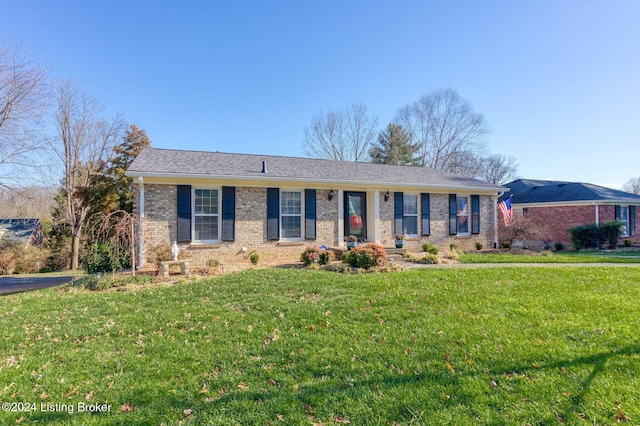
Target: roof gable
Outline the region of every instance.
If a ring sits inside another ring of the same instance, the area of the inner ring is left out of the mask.
[[[241,179],[250,180],[281,180],[338,183],[375,184],[457,188],[472,188],[497,192],[506,188],[478,180],[424,167],[403,166],[290,157],[212,152],[204,152],[147,148],[141,152],[126,171],[129,176],[188,177]]]

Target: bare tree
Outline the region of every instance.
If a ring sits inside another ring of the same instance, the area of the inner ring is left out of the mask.
[[[477,177],[487,182],[498,185],[502,185],[516,179],[518,171],[518,166],[515,157],[508,157],[498,154],[493,154],[481,159],[481,168]]]
[[[17,188],[0,187],[0,218],[20,218],[25,219],[30,218],[51,219],[51,210],[55,203],[54,198],[57,190],[53,187],[39,186],[30,186]]]
[[[31,154],[41,145],[37,136],[37,130],[42,122],[42,118],[46,108],[49,97],[46,82],[46,71],[32,62],[23,51],[16,47],[0,47],[0,186],[5,186],[22,181],[31,174],[25,173],[24,169],[33,166],[34,162]]]
[[[76,270],[79,265],[79,255],[84,227],[90,207],[83,202],[83,192],[88,185],[92,176],[108,160],[124,129],[123,119],[118,115],[109,121],[99,117],[103,107],[97,101],[78,91],[72,82],[63,82],[56,87],[56,100],[55,123],[57,131],[56,138],[49,142],[58,159],[64,164],[64,174],[61,192],[63,219],[68,225],[71,233],[71,269]]]
[[[369,161],[369,147],[376,138],[377,119],[368,116],[364,104],[352,104],[343,110],[335,112],[330,111],[326,113],[321,112],[312,118],[310,126],[304,129],[304,152],[311,157],[345,161]]]
[[[475,111],[469,102],[460,97],[454,89],[445,89],[432,92],[423,96],[412,104],[404,106],[398,111],[395,121],[403,126],[409,134],[412,144],[418,145],[418,158],[421,165],[441,170],[473,176],[477,171],[469,171],[467,167],[469,159],[479,157],[485,146],[484,138],[488,133],[488,126],[483,116]]]
[[[632,178],[627,181],[623,186],[623,190],[634,194],[640,195],[640,177],[636,178]]]

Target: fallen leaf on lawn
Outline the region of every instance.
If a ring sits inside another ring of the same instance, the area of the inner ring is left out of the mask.
[[[85,400],[89,401],[93,398],[94,394],[94,391],[93,390],[91,391],[86,395],[85,396]]]
[[[237,385],[238,389],[248,389],[248,385],[247,385],[243,382],[241,382]]]
[[[350,424],[350,421],[346,419],[339,417],[341,416],[336,416],[335,421],[337,422],[335,423],[346,424]]]
[[[186,408],[183,412],[185,416],[189,416],[193,414],[193,409],[191,408],[187,409]]]
[[[133,410],[133,407],[128,403],[124,403],[126,404],[121,405],[120,410],[120,412],[129,412]]]
[[[68,397],[70,397],[76,394],[80,387],[72,386],[68,393],[63,396]]]

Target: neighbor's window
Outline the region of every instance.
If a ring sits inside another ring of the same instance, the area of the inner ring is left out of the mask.
[[[298,191],[281,191],[280,197],[281,203],[280,209],[281,231],[281,239],[302,239],[302,192]]]
[[[417,237],[419,233],[418,230],[418,196],[410,194],[404,194],[403,199],[403,222],[404,234],[410,236]]]
[[[457,208],[458,233],[458,235],[469,235],[469,213],[468,196],[456,196]]]
[[[217,189],[194,189],[194,240],[199,241],[215,241],[219,240],[219,193]]]
[[[624,224],[623,225],[621,231],[621,237],[628,237],[629,235],[629,211],[628,206],[620,206],[620,222]]]

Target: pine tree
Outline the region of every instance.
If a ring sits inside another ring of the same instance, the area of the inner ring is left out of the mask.
[[[411,144],[409,136],[400,125],[389,123],[387,128],[379,133],[377,143],[369,151],[372,163],[402,165],[417,165],[417,160],[415,157],[417,150],[417,146]]]

